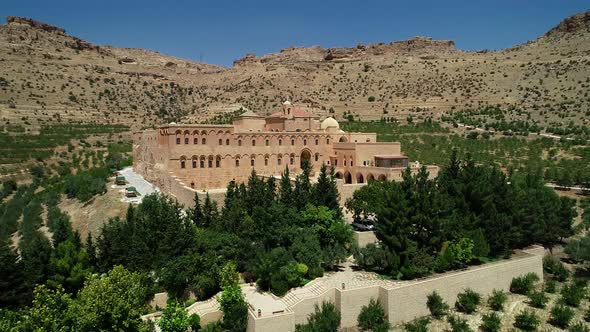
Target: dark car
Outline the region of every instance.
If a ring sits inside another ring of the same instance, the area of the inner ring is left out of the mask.
[[[372,221],[368,219],[355,219],[351,225],[356,231],[360,231],[362,232],[369,231],[373,231],[374,229],[374,225]]]

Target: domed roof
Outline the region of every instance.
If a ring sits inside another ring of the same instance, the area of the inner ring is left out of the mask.
[[[321,125],[321,129],[326,130],[324,129],[333,128],[339,128],[339,124],[338,123],[334,118],[330,117],[329,117],[322,121]]]
[[[287,100],[283,102],[283,105],[291,105],[291,102],[288,100]]]

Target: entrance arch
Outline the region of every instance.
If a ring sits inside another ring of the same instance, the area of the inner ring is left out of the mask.
[[[345,184],[351,184],[352,182],[352,177],[351,173],[347,171],[344,175]]]
[[[373,174],[369,173],[367,176],[367,181],[368,183],[375,180],[375,178]]]
[[[340,172],[336,172],[335,177],[337,179],[343,179],[343,174]]]
[[[360,183],[364,183],[364,177],[362,173],[357,173],[356,178],[357,181],[355,182]]]
[[[383,174],[382,174],[378,176],[378,180],[380,181],[384,181],[386,180],[386,176]]]
[[[345,136],[341,136],[343,137],[340,137],[339,142],[345,143],[348,142],[347,138]]]
[[[311,164],[311,152],[307,149],[303,149],[300,155],[300,167],[303,168],[303,165],[306,160],[310,166]]]

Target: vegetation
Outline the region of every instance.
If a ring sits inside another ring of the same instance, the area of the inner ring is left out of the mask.
[[[457,316],[449,316],[447,320],[451,326],[451,331],[454,332],[474,332],[470,327],[467,321],[467,320],[464,319]]]
[[[540,323],[539,319],[535,312],[529,309],[525,309],[519,314],[515,318],[514,326],[519,329],[525,331],[535,331]]]
[[[533,273],[527,273],[529,274],[522,275],[518,277],[513,278],[510,285],[510,292],[517,294],[526,295],[530,293],[533,289],[535,283],[539,281],[539,277]]]
[[[506,294],[503,290],[499,290],[493,289],[492,293],[488,299],[488,305],[492,310],[497,311],[503,311],[504,307],[504,303],[505,303],[507,299],[507,295]]]
[[[428,318],[420,318],[413,321],[406,323],[404,326],[405,331],[410,332],[428,332],[428,327],[430,323],[430,319]]]
[[[340,326],[341,316],[339,311],[335,307],[332,303],[328,302],[323,302],[321,308],[316,305],[315,312],[310,315],[307,320],[307,323],[303,325],[297,325],[295,331],[298,332],[336,332]]]
[[[187,313],[185,309],[175,300],[170,300],[167,304],[162,313],[161,317],[158,321],[158,325],[162,332],[186,332],[189,326],[189,321]]]
[[[549,320],[550,323],[555,326],[564,329],[568,327],[575,313],[572,309],[566,306],[560,305],[555,305],[551,311],[551,316]]]
[[[458,311],[470,314],[476,311],[477,307],[481,300],[481,295],[471,289],[467,289],[457,295],[457,300],[455,306]]]
[[[502,326],[501,317],[495,312],[490,312],[492,313],[484,314],[482,317],[482,324],[480,325],[480,329],[484,332],[498,332],[500,331]]]
[[[358,326],[361,331],[386,332],[390,330],[390,324],[385,313],[385,311],[379,303],[373,299],[371,299],[368,305],[362,307],[360,313],[358,317]]]
[[[446,315],[449,308],[448,304],[445,303],[440,295],[435,291],[428,295],[427,300],[427,306],[432,316],[436,318],[436,319],[440,319]]]
[[[528,295],[529,299],[529,303],[532,307],[539,308],[545,308],[546,305],[549,300],[549,298],[547,297],[543,291],[531,291]]]

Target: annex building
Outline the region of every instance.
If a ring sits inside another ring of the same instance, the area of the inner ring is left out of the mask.
[[[242,182],[247,180],[253,168],[261,176],[280,176],[287,166],[292,177],[300,172],[303,160],[309,160],[313,168],[312,174],[316,174],[323,163],[335,167],[335,175],[341,185],[363,184],[373,180],[400,180],[402,172],[408,165],[416,172],[421,166],[417,163],[410,163],[407,157],[402,154],[400,142],[377,142],[376,133],[352,133],[341,130],[337,121],[331,117],[324,119],[286,101],[282,106],[282,110],[269,116],[263,117],[251,111],[244,112],[229,125],[189,124],[178,124],[172,123],[134,133],[133,153],[135,170],[166,193],[176,197],[182,203],[190,205],[196,192],[208,191],[213,197],[231,181]],[[436,175],[439,169],[435,166],[428,166],[431,177]]]

